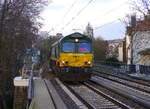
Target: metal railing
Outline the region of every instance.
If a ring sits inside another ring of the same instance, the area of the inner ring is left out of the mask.
[[[30,105],[34,95],[34,88],[33,77],[31,76],[29,80],[28,93],[28,98],[27,96],[28,100],[27,105],[27,109],[28,109]]]
[[[146,74],[150,74],[150,66],[141,65],[137,64],[139,65],[129,64],[128,64],[113,62],[99,61],[95,61],[94,64],[95,67],[103,68],[112,70],[113,71],[125,73],[137,73]]]
[[[139,65],[139,72],[143,74],[150,74],[150,66]]]

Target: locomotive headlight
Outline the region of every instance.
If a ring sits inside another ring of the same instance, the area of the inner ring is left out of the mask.
[[[65,61],[62,61],[63,64],[65,64]]]
[[[75,39],[75,42],[79,42],[79,39]]]
[[[90,60],[89,62],[88,60],[87,64],[91,64]]]
[[[90,65],[91,63],[91,61],[87,61],[89,62],[85,62],[85,64]]]
[[[62,64],[68,64],[68,61],[62,61]]]

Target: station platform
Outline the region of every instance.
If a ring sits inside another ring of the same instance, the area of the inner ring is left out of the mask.
[[[32,109],[55,109],[55,107],[53,103],[52,98],[51,98],[44,82],[44,80],[40,79],[35,79],[34,82],[34,95],[33,99],[34,103],[34,108]]]
[[[31,104],[31,108],[28,109],[68,109],[66,105],[61,98],[58,93],[54,86],[50,80],[44,80],[40,78],[36,78],[36,80],[34,77],[33,82],[33,96]]]

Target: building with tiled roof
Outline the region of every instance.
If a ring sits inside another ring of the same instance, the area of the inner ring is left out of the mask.
[[[146,17],[142,20],[138,21],[133,21],[133,19],[131,19],[131,23],[132,24],[131,26],[127,27],[126,42],[126,49],[127,53],[126,51],[127,62],[129,64],[137,64],[146,65],[150,65],[150,17]],[[132,23],[132,22],[136,22],[134,23]],[[136,19],[135,17],[134,20]]]

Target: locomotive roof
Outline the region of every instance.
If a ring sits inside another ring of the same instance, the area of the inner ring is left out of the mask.
[[[65,40],[69,40],[71,38],[85,38],[91,42],[92,39],[85,35],[78,32],[74,32],[76,33],[73,33],[64,37],[63,37],[58,41],[57,41],[53,44],[51,45],[53,46],[57,45],[56,44],[61,42]]]
[[[72,37],[76,38],[83,37],[87,37],[87,38],[89,37],[85,35],[78,32],[74,32],[76,33],[73,33],[69,35],[65,36],[68,37]]]

